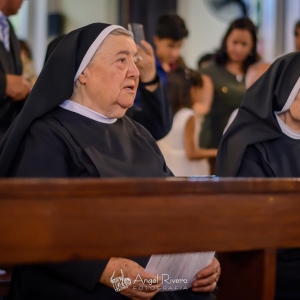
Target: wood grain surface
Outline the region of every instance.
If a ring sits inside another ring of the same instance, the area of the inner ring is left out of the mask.
[[[200,178],[187,178],[162,179],[121,179],[103,180],[99,179],[69,180],[34,180],[0,180],[0,265],[7,265],[91,259],[104,259],[113,256],[131,257],[138,256],[148,256],[155,253],[177,253],[215,250],[219,252],[222,265],[222,276],[219,299],[227,299],[228,294],[234,287],[233,282],[237,281],[238,287],[229,299],[274,299],[274,291],[276,262],[275,251],[278,248],[300,247],[300,181],[296,179],[234,179]],[[238,298],[249,289],[253,291],[255,298]]]

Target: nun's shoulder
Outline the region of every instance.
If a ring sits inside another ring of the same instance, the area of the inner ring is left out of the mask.
[[[29,127],[28,130],[29,131],[33,132],[37,130],[44,130],[47,128],[51,128],[57,122],[54,117],[53,117],[51,113],[49,113],[41,117],[34,120]]]
[[[19,146],[10,171],[10,177],[69,177],[69,165],[71,153],[66,140],[61,132],[55,128],[52,123],[56,122],[52,116],[46,116],[39,119],[34,120],[32,124],[29,127]]]
[[[50,144],[50,143],[55,141],[59,144],[65,144],[66,141],[65,134],[63,131],[63,128],[57,119],[50,113],[48,113],[42,117],[34,120],[27,130],[27,134],[25,135],[24,139],[29,138],[36,140],[37,142]]]

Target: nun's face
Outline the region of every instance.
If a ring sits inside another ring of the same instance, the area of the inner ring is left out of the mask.
[[[80,103],[110,118],[121,118],[125,113],[127,109],[133,105],[138,85],[139,72],[136,66],[138,59],[137,49],[135,43],[132,38],[122,35],[108,35],[97,51],[91,62],[79,77],[79,80],[82,84],[84,101]]]

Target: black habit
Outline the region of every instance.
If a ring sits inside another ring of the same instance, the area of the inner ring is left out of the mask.
[[[300,177],[300,139],[292,138],[283,133],[275,114],[288,110],[287,104],[293,102],[299,91],[300,83],[300,53],[292,53],[279,58],[271,66],[267,72],[248,89],[238,113],[233,122],[224,134],[219,147],[217,161],[217,175],[232,177]],[[300,299],[300,249],[283,249],[278,251],[277,260],[276,300],[293,300]]]

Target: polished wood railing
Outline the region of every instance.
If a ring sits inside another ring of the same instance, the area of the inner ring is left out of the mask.
[[[69,261],[73,260],[104,259],[114,256],[128,257],[141,256],[148,256],[155,253],[178,253],[216,250],[222,267],[222,272],[218,299],[243,300],[274,299],[276,260],[276,248],[300,247],[300,179],[210,179],[196,178],[186,179],[174,178],[172,179],[119,179],[103,180],[99,179],[67,180],[28,180],[0,180],[0,268],[19,264]]]

